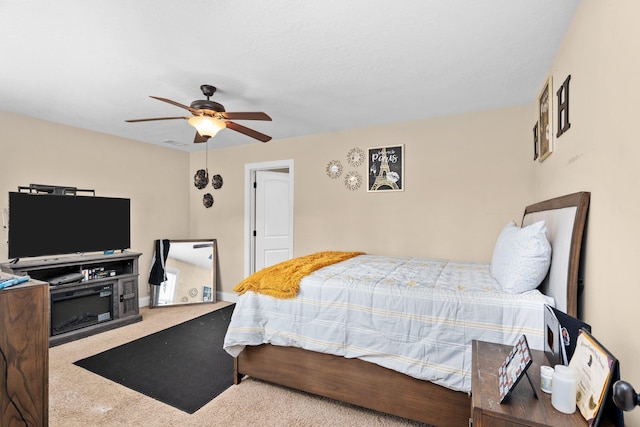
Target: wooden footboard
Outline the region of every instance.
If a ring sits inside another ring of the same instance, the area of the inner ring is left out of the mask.
[[[419,380],[377,365],[357,359],[352,359],[290,347],[283,347],[266,344],[258,346],[248,346],[234,361],[235,383],[238,384],[244,375],[382,412],[437,426],[467,426],[470,416],[470,396],[466,393],[453,391],[426,381]]]

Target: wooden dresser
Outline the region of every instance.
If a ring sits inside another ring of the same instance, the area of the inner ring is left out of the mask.
[[[48,385],[49,361],[48,356],[49,324],[49,285],[45,282],[30,280],[29,282],[0,290],[0,426],[7,427],[20,426],[39,427],[48,425]]]

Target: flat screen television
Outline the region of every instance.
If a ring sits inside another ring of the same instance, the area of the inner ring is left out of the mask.
[[[105,197],[9,192],[8,258],[18,258],[78,253],[111,250],[122,250],[130,248],[130,199]]]

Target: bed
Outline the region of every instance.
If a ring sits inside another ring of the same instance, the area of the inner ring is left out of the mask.
[[[300,293],[293,299],[281,300],[251,292],[240,295],[225,341],[225,349],[234,356],[235,381],[238,385],[244,375],[390,414],[437,426],[467,426],[470,410],[470,380],[471,340],[477,339],[511,344],[524,332],[534,348],[542,348],[543,305],[550,304],[574,316],[578,315],[579,272],[580,254],[590,196],[589,192],[579,192],[527,206],[519,230],[540,228],[551,250],[551,259],[541,284],[535,289],[502,295],[491,282],[495,266],[441,260],[394,257],[379,257],[381,264],[390,264],[389,272],[375,278],[377,294],[368,295],[361,290],[368,284],[353,272],[375,261],[371,255],[361,255],[316,271],[300,281]],[[464,290],[448,289],[459,282],[460,270],[464,276],[470,269],[480,273],[476,284],[463,286]],[[474,301],[478,307],[489,301],[497,306],[487,311],[500,312],[497,319],[476,318]],[[359,342],[339,345],[346,335],[357,335]],[[400,330],[428,339],[400,338],[397,334]],[[390,354],[384,343],[397,347],[398,354]],[[320,336],[306,336],[306,330],[319,330]],[[279,315],[260,319],[261,313],[275,312]],[[458,334],[461,342],[449,342],[449,337]],[[495,259],[498,245],[509,224],[498,239],[492,263]],[[336,307],[338,315],[324,310],[328,307]],[[378,272],[367,270],[367,281]],[[292,320],[294,315],[306,316],[303,321]],[[438,332],[432,333],[430,324],[438,324]],[[437,357],[423,350],[431,346]],[[395,280],[406,280],[406,284],[396,285]],[[465,300],[467,294],[472,294],[471,302]],[[416,314],[406,304],[417,307]],[[293,323],[297,329],[287,329]]]

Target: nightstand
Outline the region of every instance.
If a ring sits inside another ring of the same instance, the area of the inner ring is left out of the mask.
[[[535,398],[532,390],[526,378],[522,378],[505,402],[499,404],[498,370],[508,355],[513,346],[504,345],[474,340],[472,344],[472,383],[471,416],[473,423],[473,427],[498,426],[534,426],[539,427],[550,426],[587,426],[586,422],[578,410],[573,414],[569,415],[557,411],[551,404],[551,395],[540,391],[540,365],[548,364],[544,351],[532,350],[533,362],[527,371],[540,399]],[[599,426],[612,425],[603,420]]]

